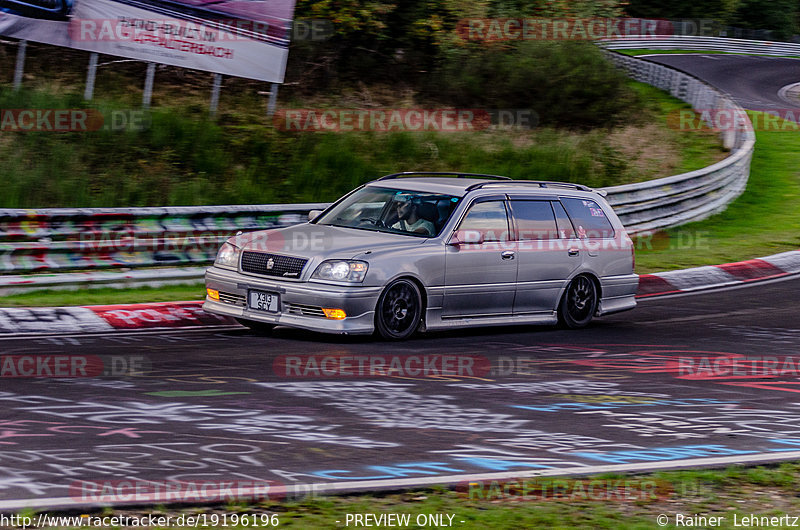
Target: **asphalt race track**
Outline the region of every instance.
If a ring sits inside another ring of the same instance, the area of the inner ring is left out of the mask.
[[[0,432],[0,509],[18,508],[23,498],[41,505],[93,504],[100,500],[98,485],[126,479],[144,481],[265,481],[290,495],[312,484],[330,484],[333,488],[358,489],[392,485],[466,481],[483,474],[578,473],[609,469],[634,469],[797,458],[800,454],[800,332],[796,325],[798,278],[735,289],[644,300],[635,311],[598,320],[586,330],[500,328],[431,334],[400,344],[312,334],[283,327],[271,337],[256,337],[241,329],[159,332],[1,340],[4,354],[17,357],[73,355],[89,360],[89,378],[4,378],[0,399],[4,412]],[[365,368],[379,358],[395,368],[358,373],[359,358]],[[118,375],[91,377],[95,359]]]
[[[597,320],[586,330],[568,331],[547,327],[486,329],[427,334],[401,344],[278,328],[272,337],[258,337],[241,328],[136,332],[27,338],[0,338],[4,358],[0,391],[0,510],[132,502],[113,487],[127,479],[137,484],[163,484],[167,481],[266,484],[279,496],[307,493],[312,487],[332,491],[386,488],[417,484],[456,483],[483,478],[696,466],[800,458],[800,330],[797,325],[797,302],[800,280],[797,276],[714,291],[643,299],[634,311]],[[702,76],[753,108],[787,104],[773,95],[781,86],[800,81],[800,61],[714,55],[697,58],[664,55],[654,59]]]
[[[717,54],[699,55],[682,55],[660,54],[646,56],[647,60],[682,70],[701,79],[733,96],[742,107],[753,110],[780,110],[800,106],[800,99],[794,105],[778,96],[781,87],[800,82],[800,59],[779,58],[758,56],[744,56]]]

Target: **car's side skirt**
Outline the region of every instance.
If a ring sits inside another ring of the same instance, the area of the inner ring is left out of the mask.
[[[524,324],[528,324],[549,325],[557,323],[557,315],[555,311],[531,314],[501,315],[497,315],[478,317],[460,317],[442,318],[440,308],[429,308],[426,317],[426,330],[497,326]]]

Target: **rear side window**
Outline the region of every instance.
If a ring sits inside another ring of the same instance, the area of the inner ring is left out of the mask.
[[[535,240],[558,239],[558,234],[554,214],[550,201],[532,200],[511,200],[511,206],[515,221],[518,240]]]
[[[556,201],[552,203],[555,214],[558,231],[560,238],[567,239],[575,238],[576,237],[574,229],[565,209],[561,202]]]
[[[612,238],[614,235],[614,230],[604,211],[595,201],[587,199],[565,198],[560,199],[569,215],[579,238]]]

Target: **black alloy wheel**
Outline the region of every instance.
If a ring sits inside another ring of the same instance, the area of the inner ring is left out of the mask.
[[[406,279],[399,279],[388,285],[381,294],[376,309],[376,331],[381,337],[391,340],[402,340],[408,338],[418,329],[422,314],[422,302],[419,287],[413,282]]]
[[[583,328],[589,324],[597,308],[598,300],[597,290],[594,282],[591,278],[582,275],[574,278],[570,283],[565,291],[559,306],[558,315],[560,324],[567,328],[574,329]]]

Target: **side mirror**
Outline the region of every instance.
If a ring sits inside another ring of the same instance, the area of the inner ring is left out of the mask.
[[[312,221],[322,213],[322,210],[311,210],[308,214],[308,221]]]
[[[482,244],[485,240],[484,234],[478,230],[459,230],[454,232],[447,244],[453,246],[458,246],[466,244]]]

